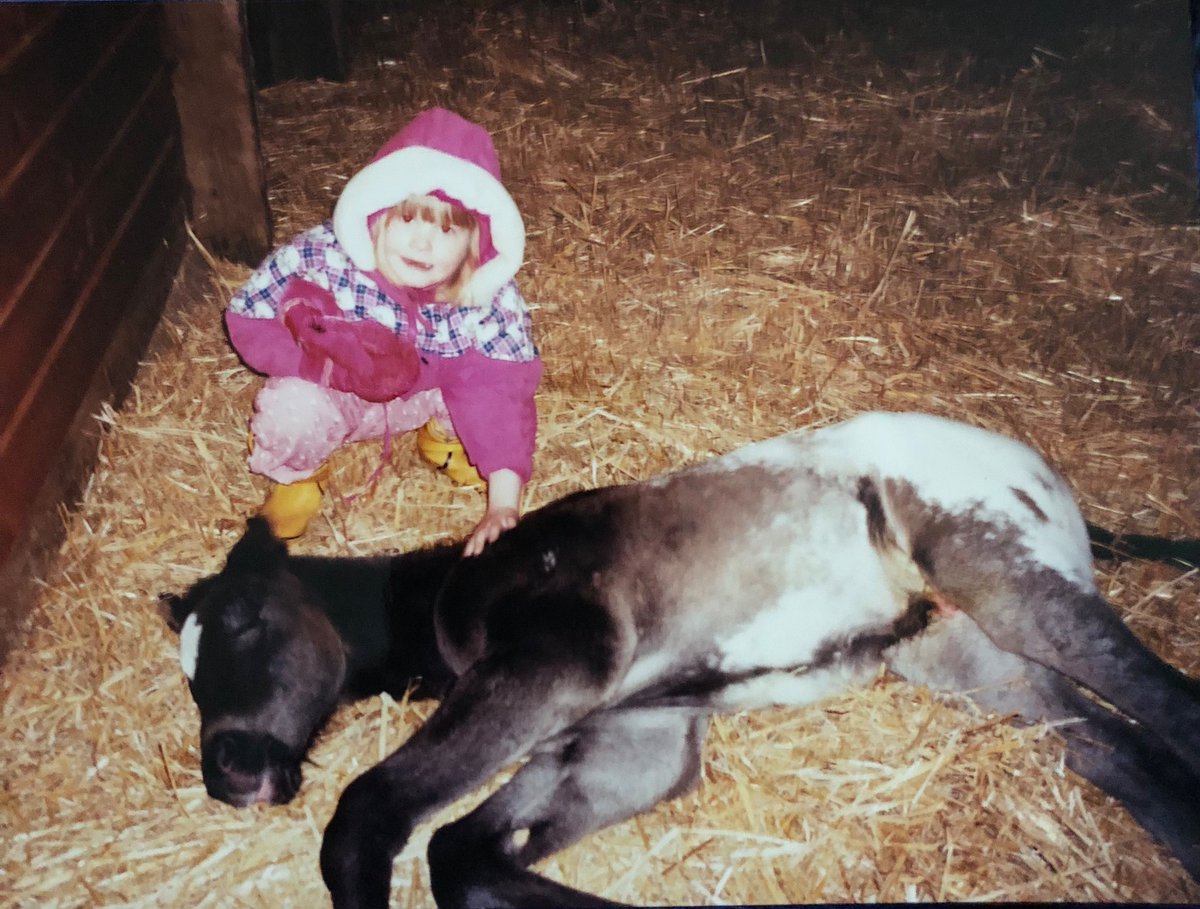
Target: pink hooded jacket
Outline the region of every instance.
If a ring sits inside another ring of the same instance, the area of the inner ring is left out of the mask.
[[[470,458],[485,477],[502,468],[512,469],[527,483],[531,472],[537,420],[534,400],[542,365],[530,333],[529,313],[512,280],[523,259],[525,231],[519,212],[500,180],[499,162],[490,138],[484,129],[446,110],[433,109],[420,114],[382,147],[374,159],[348,182],[336,206],[333,221],[305,233],[271,255],[230,302],[225,319],[232,344],[248,367],[271,376],[296,376],[379,403],[437,387]],[[467,285],[461,305],[434,301],[432,289],[409,289],[392,286],[377,270],[369,228],[372,216],[410,196],[432,194],[473,211],[480,223],[480,265]]]

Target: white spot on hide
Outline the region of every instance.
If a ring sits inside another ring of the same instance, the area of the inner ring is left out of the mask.
[[[197,619],[195,613],[190,613],[187,618],[180,632],[180,663],[185,676],[190,680],[194,680],[196,668],[202,626]]]
[[[627,672],[620,685],[618,699],[624,698],[660,680],[668,674],[673,665],[677,655],[670,647],[649,650],[647,654],[636,660]]]
[[[717,698],[717,709],[733,711],[771,706],[804,706],[822,701],[869,681],[877,671],[877,667],[868,663],[860,665],[839,664],[825,670],[769,673],[759,677],[731,685],[721,691]]]
[[[890,481],[904,482],[925,505],[1016,531],[1020,542],[1038,564],[1045,565],[1086,590],[1093,589],[1091,561],[1084,523],[1068,486],[1033,449],[1009,437],[924,413],[867,413],[844,423],[813,430],[802,430],[744,447],[699,469],[734,470],[745,465],[786,472],[802,469],[832,480],[850,483],[863,476],[872,477],[881,489]],[[1043,518],[1020,499],[1016,489],[1033,502]]]
[[[818,649],[853,628],[884,626],[903,613],[905,603],[893,593],[875,565],[864,561],[859,565],[857,574],[845,572],[841,577],[849,580],[838,586],[838,577],[828,579],[822,587],[814,584],[784,593],[775,603],[768,605],[724,640],[719,641],[721,671],[733,673],[764,668],[783,668],[806,664]]]

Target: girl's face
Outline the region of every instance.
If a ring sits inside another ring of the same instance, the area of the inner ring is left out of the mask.
[[[386,216],[376,239],[376,254],[380,270],[391,281],[400,286],[415,288],[427,288],[455,278],[470,252],[474,230],[462,217],[451,217],[450,206],[433,197],[417,197],[407,201]]]

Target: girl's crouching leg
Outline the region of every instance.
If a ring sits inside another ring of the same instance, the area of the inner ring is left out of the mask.
[[[350,395],[293,377],[268,378],[255,399],[255,412],[250,422],[253,445],[248,461],[249,470],[283,484],[288,484],[311,477],[350,436],[355,424],[353,411],[366,403]]]

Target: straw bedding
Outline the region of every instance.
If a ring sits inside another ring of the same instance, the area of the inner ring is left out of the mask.
[[[435,9],[412,3],[356,24],[352,78],[344,84],[292,83],[262,92],[260,114],[279,238],[325,218],[343,182],[407,116],[434,102],[460,110],[494,131],[508,183],[531,228],[523,281],[546,366],[538,465],[527,506],[585,487],[645,477],[801,425],[818,425],[874,408],[930,410],[1000,430],[1037,445],[1072,479],[1088,517],[1121,530],[1200,535],[1200,315],[1195,306],[1200,237],[1185,221],[1191,201],[1185,16],[1166,0],[1137,3],[1117,21],[1100,4],[1088,29],[1064,18],[1045,36],[1023,20],[981,23],[982,8],[951,19],[932,6],[887,13],[868,4],[804,21],[789,3],[516,3]],[[288,807],[238,811],[205,798],[198,767],[197,719],[154,599],[216,569],[265,487],[244,469],[245,423],[258,379],[238,364],[218,326],[224,301],[249,271],[198,252],[191,257],[127,406],[96,415],[109,428],[97,468],[28,627],[0,677],[0,903],[16,906],[321,906],[325,899],[315,860],[322,829],[345,782],[403,741],[431,707],[382,697],[345,707],[316,746],[301,795]],[[813,708],[717,718],[700,791],[591,838],[546,863],[547,875],[637,903],[986,900],[1197,901],[1200,888],[1113,802],[1065,770],[1052,730],[1021,729],[883,675],[871,688]],[[381,449],[365,443],[334,461],[334,495],[297,551],[356,554],[404,548],[465,533],[482,512],[480,497],[433,476],[402,442],[377,486],[364,491]],[[1101,586],[1139,635],[1179,666],[1200,674],[1198,576],[1134,564],[1101,572]],[[395,865],[395,905],[428,906],[424,825]]]

